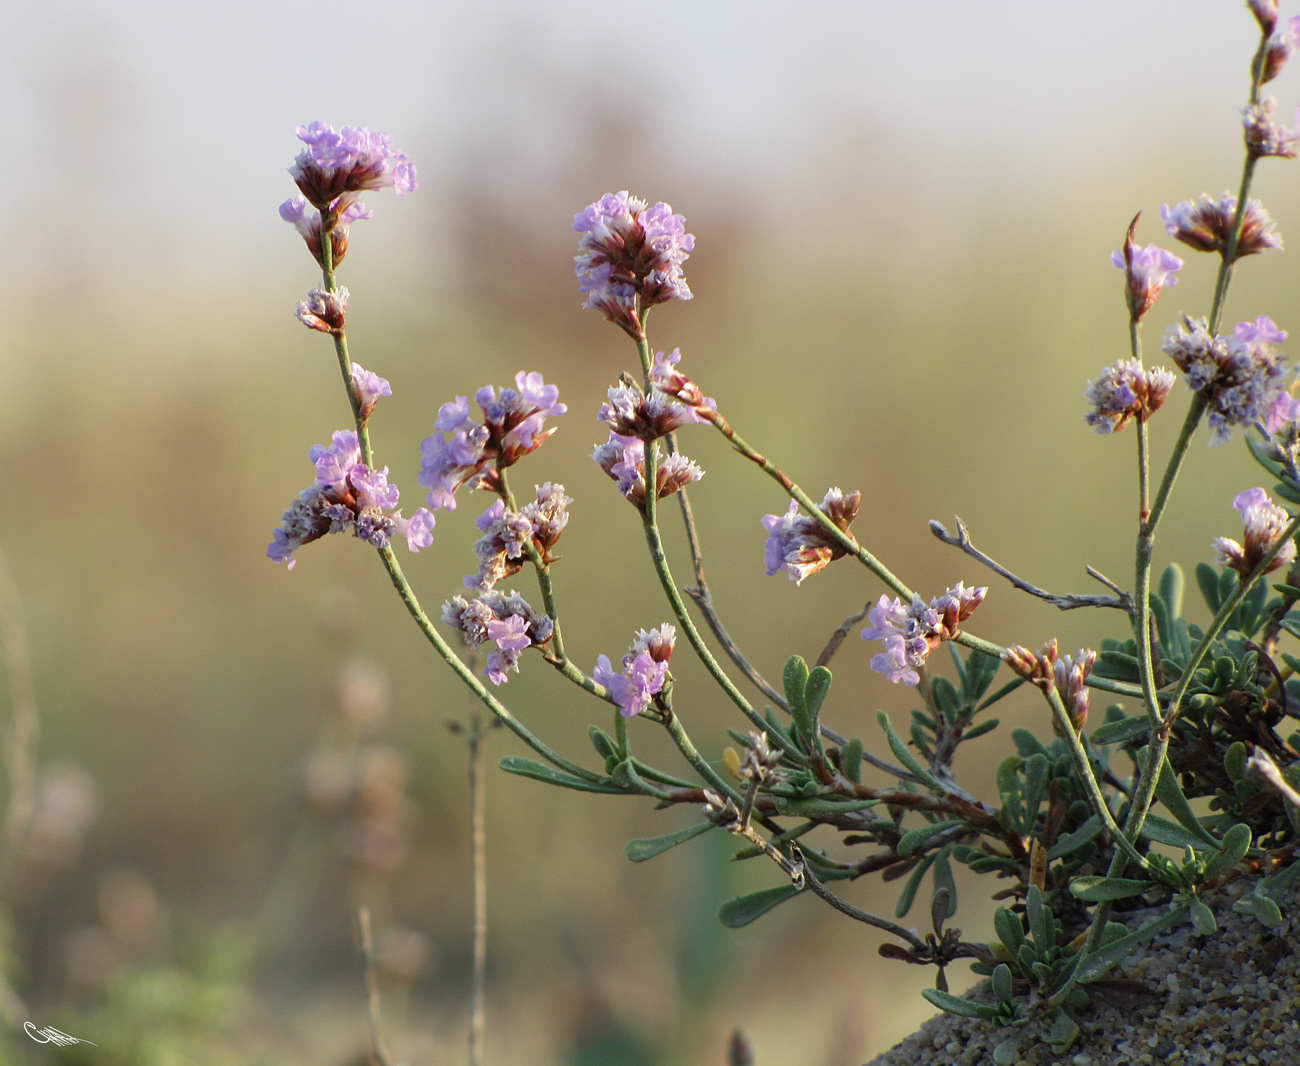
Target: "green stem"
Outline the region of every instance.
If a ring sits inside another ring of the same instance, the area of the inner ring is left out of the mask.
[[[532,733],[502,704],[488,691],[481,681],[458,657],[437,631],[423,609],[404,575],[395,555],[390,546],[377,551],[400,597],[423,634],[438,654],[501,722],[536,752],[557,767],[586,781],[599,782],[604,780],[602,776],[594,773],[560,755]]]
[[[1135,586],[1132,623],[1137,645],[1140,682],[1144,706],[1154,729],[1161,724],[1161,715],[1155,684],[1151,633],[1150,587],[1154,547],[1154,529],[1150,519],[1150,469],[1147,418],[1139,413],[1136,426],[1138,459],[1139,509],[1139,525],[1135,556]],[[1130,319],[1130,344],[1133,358],[1141,365],[1140,320]]]
[[[643,517],[643,528],[655,570],[665,594],[682,629],[697,656],[714,679],[732,701],[760,732],[769,733],[774,741],[781,743],[781,737],[770,733],[766,722],[733,683],[712,654],[688,612],[670,569],[657,521],[658,441],[646,441],[644,447],[644,478],[646,487]],[[650,367],[650,350],[648,340],[638,340],[638,349],[648,388]]]
[[[1091,766],[1091,760],[1055,686],[1050,684],[1044,691],[1057,726],[1057,732],[1064,736],[1071,753],[1080,780],[1087,792],[1093,808],[1123,853],[1145,870],[1148,866],[1148,862],[1119,828],[1108,806]]]
[[[676,714],[670,713],[666,717],[665,724],[674,743],[703,780],[724,799],[729,797],[739,805],[744,799],[738,791],[726,783],[716,771],[702,758],[693,744]]]
[[[1297,514],[1265,554],[1248,577],[1240,581],[1231,595],[1220,607],[1209,627],[1195,649],[1179,680],[1169,704],[1165,719],[1167,728],[1177,717],[1181,710],[1182,701],[1197,669],[1205,659],[1213,642],[1225,628],[1230,617],[1253,586],[1269,571],[1270,565],[1282,549],[1300,530],[1300,514]]]

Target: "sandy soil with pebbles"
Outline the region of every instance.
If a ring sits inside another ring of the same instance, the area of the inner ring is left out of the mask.
[[[1300,1062],[1300,921],[1295,916],[1271,931],[1250,916],[1233,913],[1231,903],[1251,885],[1235,881],[1212,901],[1220,929],[1211,937],[1197,936],[1189,922],[1154,940],[1143,955],[1134,955],[1111,974],[1140,981],[1146,991],[1116,991],[1095,995],[1091,1007],[1074,1014],[1082,1029],[1081,1039],[1060,1057],[1046,1045],[1026,1037],[1017,1063],[1029,1066],[1220,1066],[1225,1063],[1252,1066],[1298,1066]],[[1012,1032],[994,1028],[982,1021],[942,1013],[867,1066],[991,1066],[993,1049]],[[1300,900],[1294,887],[1281,907],[1285,917],[1292,914]],[[992,1002],[986,981],[969,995],[975,1001]],[[1136,918],[1129,921],[1130,930],[1142,923]]]

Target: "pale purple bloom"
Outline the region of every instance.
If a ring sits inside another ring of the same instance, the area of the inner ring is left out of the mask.
[[[543,428],[545,418],[566,413],[567,407],[558,401],[558,387],[545,384],[540,374],[521,372],[515,376],[516,389],[502,388],[499,397],[494,386],[483,386],[475,397],[484,414],[483,425],[472,421],[466,396],[441,406],[435,425],[438,435],[428,437],[421,443],[422,459],[419,484],[429,489],[427,504],[433,509],[456,509],[455,492],[466,483],[472,488],[495,488],[498,480],[495,466],[508,467],[540,446],[556,430]]]
[[[307,201],[299,196],[281,203],[279,210],[280,216],[295,226],[317,262],[323,266],[321,238],[323,220],[320,211],[310,210]],[[330,232],[333,265],[337,266],[345,258],[348,246],[349,228],[353,222],[371,218],[373,213],[361,202],[352,202],[339,211]]]
[[[498,498],[475,522],[484,534],[473,546],[479,562],[478,575],[469,575],[464,578],[465,587],[474,591],[486,591],[492,589],[497,582],[516,573],[521,569],[527,545],[533,540],[534,528],[527,517],[507,509],[503,501]]]
[[[1265,84],[1278,76],[1291,56],[1300,45],[1296,38],[1300,35],[1300,16],[1295,16],[1288,20],[1286,28],[1276,32],[1272,32],[1265,49],[1263,64],[1260,74],[1260,85]]]
[[[644,514],[646,494],[645,471],[645,443],[640,439],[611,432],[606,444],[597,446],[591,457],[616,483],[620,492]],[[702,478],[703,472],[694,462],[678,451],[667,455],[661,455],[657,471],[657,499],[661,499]]]
[[[910,605],[904,605],[900,598],[890,599],[883,594],[869,615],[870,626],[862,630],[862,638],[870,640],[882,640],[886,650],[872,658],[872,669],[885,675],[892,683],[919,684],[919,670],[929,653],[943,641],[952,639],[959,631],[959,624],[967,619],[981,603],[988,587],[966,588],[961,582],[927,604],[915,595]]]
[[[1271,35],[1274,31],[1279,18],[1277,0],[1247,0],[1247,6],[1255,17],[1264,35]]]
[[[1283,127],[1272,117],[1277,102],[1270,97],[1257,104],[1249,106],[1243,110],[1243,130],[1248,153],[1255,158],[1268,157],[1293,158],[1300,154],[1300,122],[1294,127]]]
[[[1131,225],[1123,248],[1112,253],[1111,258],[1112,265],[1126,272],[1126,298],[1132,320],[1139,321],[1150,310],[1164,285],[1175,285],[1178,279],[1172,275],[1184,265],[1183,261],[1172,253],[1153,244],[1142,247],[1132,240],[1137,222],[1136,216]]]
[[[784,515],[767,514],[760,521],[769,534],[765,547],[766,574],[771,577],[783,570],[798,584],[811,575],[820,572],[832,561],[846,554],[845,549],[816,519],[800,514],[798,501],[791,500],[787,511]],[[830,488],[819,508],[837,527],[846,532],[858,513],[861,493],[855,492],[846,495],[838,488]]]
[[[687,300],[693,298],[682,272],[682,264],[694,247],[694,236],[685,231],[683,216],[674,214],[670,206],[661,202],[652,207],[625,192],[607,194],[575,216],[573,228],[582,234],[575,270],[580,280],[580,292],[587,294],[586,307],[597,309],[635,338],[642,338],[639,311],[671,299]]]
[[[1250,425],[1274,419],[1289,406],[1279,403],[1293,376],[1282,355],[1273,348],[1288,336],[1265,315],[1254,321],[1237,324],[1232,338],[1210,334],[1205,319],[1184,319],[1183,323],[1172,325],[1166,333],[1161,348],[1184,373],[1188,387],[1205,396],[1209,412],[1208,421],[1215,433],[1210,444],[1220,444],[1230,439],[1232,425]]]
[[[613,432],[621,436],[636,437],[644,441],[654,440],[673,432],[685,425],[704,421],[694,407],[677,401],[654,387],[646,396],[633,384],[610,387],[607,393],[608,398],[598,413],[598,419],[609,424]]]
[[[1144,369],[1139,361],[1132,359],[1122,359],[1104,369],[1097,382],[1089,382],[1084,395],[1094,409],[1085,416],[1087,422],[1099,433],[1118,432],[1134,417],[1143,422],[1163,404],[1174,382],[1174,374],[1163,368]]]
[[[1240,493],[1234,500],[1233,505],[1241,514],[1244,524],[1244,546],[1233,539],[1224,537],[1215,538],[1216,561],[1219,565],[1236,570],[1244,579],[1254,572],[1267,553],[1279,540],[1292,518],[1290,514],[1271,500],[1265,489],[1257,487]],[[1270,572],[1288,565],[1296,558],[1296,545],[1291,538],[1277,552],[1265,572]]]
[[[334,334],[343,330],[345,323],[345,313],[349,295],[347,288],[341,288],[336,291],[317,288],[310,291],[307,299],[298,303],[296,315],[308,328],[322,332]]]
[[[380,397],[392,397],[391,384],[385,379],[353,362],[351,366],[354,386],[360,410],[360,416],[363,421],[372,414]]]
[[[1269,410],[1265,423],[1265,428],[1270,435],[1276,435],[1287,425],[1300,419],[1300,402],[1289,392],[1280,392]]]
[[[518,670],[520,656],[529,646],[541,646],[550,640],[554,632],[554,624],[551,618],[534,610],[523,598],[513,591],[507,595],[491,589],[470,602],[458,594],[443,605],[442,620],[462,634],[470,646],[476,647],[490,640],[496,642],[497,649],[487,655],[485,673],[494,684],[504,684],[509,672]]]
[[[675,349],[670,353],[656,352],[651,372],[651,385],[656,388],[693,408],[701,421],[710,421],[717,409],[714,399],[704,396],[696,384],[676,368],[681,358],[680,349]]]
[[[653,697],[662,691],[666,680],[675,638],[675,629],[668,623],[656,630],[639,630],[636,640],[623,660],[623,673],[615,674],[607,656],[600,655],[592,676],[600,684],[609,690],[611,696],[619,706],[621,714],[628,717],[635,716],[648,707]]]
[[[400,495],[398,488],[387,482],[388,469],[373,471],[361,461],[361,452],[356,432],[337,431],[329,447],[315,445],[308,454],[316,469],[315,483],[301,494],[283,514],[281,528],[275,530],[266,554],[275,562],[286,562],[291,570],[295,563],[294,552],[300,547],[329,533],[348,532],[380,549],[387,548],[393,535],[405,536],[410,550],[414,552],[431,545],[434,516],[421,507],[409,521],[399,513],[386,513],[397,505]]]
[[[1216,199],[1204,193],[1195,201],[1183,201],[1173,206],[1162,205],[1161,213],[1168,235],[1197,250],[1226,254],[1237,210],[1237,196],[1226,190]],[[1235,255],[1235,259],[1283,247],[1274,222],[1258,200],[1250,199],[1247,203]]]
[[[363,191],[392,187],[399,196],[417,189],[415,169],[405,154],[393,149],[390,136],[362,127],[343,126],[338,132],[325,123],[313,122],[309,126],[297,128],[297,135],[307,146],[290,169],[290,173],[306,199],[321,211],[335,206],[340,197],[351,196]]]

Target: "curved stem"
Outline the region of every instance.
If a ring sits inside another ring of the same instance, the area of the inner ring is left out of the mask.
[[[487,689],[482,682],[453,651],[432,624],[404,575],[395,555],[390,546],[377,551],[400,597],[423,634],[438,654],[501,722],[536,752],[557,767],[586,781],[599,782],[604,778],[565,758],[533,734]]]
[[[1077,773],[1095,811],[1124,855],[1144,869],[1148,868],[1148,861],[1136,848],[1131,840],[1120,830],[1108,806],[1092,768],[1091,761],[1059,694],[1054,685],[1049,685],[1044,691],[1057,726],[1057,732],[1064,736],[1071,753]]]

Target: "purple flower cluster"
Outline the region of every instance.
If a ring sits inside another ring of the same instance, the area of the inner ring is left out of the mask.
[[[471,420],[468,399],[462,396],[440,408],[435,427],[440,433],[427,438],[421,443],[422,459],[419,484],[429,489],[427,503],[432,510],[456,508],[455,492],[463,485],[496,489],[498,481],[495,469],[488,468],[490,462],[505,469],[540,446],[556,429],[543,430],[545,418],[564,414],[568,408],[558,401],[558,387],[545,384],[539,372],[520,373],[515,376],[516,389],[502,388],[499,395],[492,385],[479,389],[475,398],[485,417],[482,425]]]
[[[1255,158],[1269,157],[1294,158],[1300,153],[1300,120],[1295,127],[1283,127],[1274,119],[1275,100],[1270,97],[1243,110],[1243,131],[1248,154]]]
[[[296,128],[296,135],[307,146],[298,156],[289,171],[306,200],[319,210],[335,210],[340,197],[352,197],[347,204],[354,202],[356,193],[390,187],[399,195],[417,190],[416,171],[406,154],[394,149],[388,135],[362,127],[344,126],[337,132],[326,123],[315,122]]]
[[[612,387],[607,392],[607,400],[598,412],[598,420],[608,423],[613,433],[627,437],[635,437],[645,441],[655,440],[675,431],[685,425],[704,421],[695,407],[678,401],[657,388],[652,388],[647,396],[636,385],[625,378],[626,384]]]
[[[1126,299],[1132,321],[1140,321],[1154,304],[1163,286],[1178,283],[1174,273],[1184,265],[1183,260],[1152,243],[1144,247],[1136,244],[1133,237],[1138,220],[1136,216],[1130,226],[1123,249],[1112,252],[1111,263],[1126,273]]]
[[[409,521],[399,513],[384,513],[398,504],[399,490],[387,482],[388,470],[372,471],[361,461],[361,452],[356,432],[339,430],[333,435],[331,447],[313,446],[308,455],[318,471],[314,485],[303,492],[284,513],[281,524],[267,550],[267,556],[275,562],[286,562],[291,570],[295,564],[294,552],[300,547],[329,533],[349,532],[378,548],[386,548],[394,534],[405,536],[410,550],[417,551],[432,544],[435,519],[432,513],[421,507]]]
[[[378,375],[363,368],[360,364],[353,362],[351,366],[354,388],[358,403],[360,416],[363,422],[372,414],[380,397],[391,397],[392,392],[390,383]]]
[[[1243,580],[1252,574],[1267,553],[1278,541],[1293,516],[1272,501],[1265,489],[1257,487],[1240,493],[1234,500],[1233,505],[1241,514],[1244,524],[1244,546],[1231,538],[1219,537],[1213,541],[1218,564],[1237,571]],[[1289,539],[1275,555],[1265,572],[1270,572],[1289,565],[1296,558],[1296,543]]]
[[[943,641],[952,639],[959,632],[958,625],[971,615],[986,595],[987,587],[968,589],[961,582],[927,604],[915,595],[910,605],[903,605],[900,598],[890,599],[883,594],[869,616],[872,625],[862,630],[863,639],[884,641],[885,651],[872,657],[871,668],[885,675],[891,682],[917,686],[919,679],[918,669],[923,665],[929,653]]]
[[[295,226],[317,263],[323,266],[321,234],[323,223],[322,213],[310,211],[307,201],[301,197],[294,197],[282,203],[279,208],[280,217]],[[334,218],[329,230],[330,235],[332,263],[336,266],[344,260],[348,249],[349,227],[353,222],[371,218],[373,213],[361,203],[355,202],[343,208]]]
[[[465,588],[475,591],[489,591],[499,581],[516,573],[522,568],[527,546],[531,542],[536,546],[544,563],[553,561],[550,550],[558,540],[568,522],[567,507],[573,500],[564,494],[564,487],[549,482],[536,488],[536,502],[525,505],[520,512],[509,511],[499,498],[477,520],[478,529],[484,534],[475,544],[474,549],[479,562],[479,573],[464,577]]]
[[[623,671],[619,674],[614,673],[607,655],[600,655],[592,676],[595,681],[607,688],[620,709],[620,713],[627,717],[636,716],[648,707],[653,697],[662,691],[666,682],[675,639],[675,628],[668,623],[655,630],[639,630],[629,653],[623,657]]]
[[[655,352],[651,375],[651,383],[653,387],[694,409],[698,421],[713,421],[717,413],[715,400],[705,396],[697,385],[677,369],[681,356],[680,349],[674,349],[671,353]]]
[[[623,192],[604,196],[575,216],[573,229],[581,233],[580,253],[575,259],[581,292],[588,295],[584,307],[598,309],[637,340],[644,338],[639,312],[671,299],[688,300],[693,298],[682,273],[682,264],[694,247],[694,237],[684,229],[684,218],[662,202],[648,208],[647,203]]]
[[[1162,205],[1161,213],[1168,235],[1199,251],[1226,253],[1237,210],[1237,196],[1229,191],[1225,191],[1216,199],[1204,193],[1195,201],[1183,201],[1173,206]],[[1235,257],[1240,258],[1283,246],[1274,222],[1257,199],[1247,201]]]
[[[337,290],[329,290],[317,288],[310,291],[307,299],[298,303],[296,317],[310,329],[336,335],[343,331],[345,324],[345,315],[349,294],[348,290],[344,287]]]
[[[792,499],[785,515],[767,514],[760,520],[769,534],[765,547],[766,574],[771,577],[783,570],[799,585],[807,577],[821,571],[832,561],[846,554],[845,550],[820,523],[811,517],[800,514],[798,502]],[[842,531],[847,532],[859,510],[861,494],[856,491],[846,495],[838,488],[830,488],[818,508]]]
[[[619,491],[644,514],[646,495],[645,468],[645,443],[641,439],[611,432],[609,439],[605,444],[597,446],[591,457],[609,477],[617,483]],[[656,499],[661,499],[702,478],[703,472],[695,463],[678,451],[661,457],[657,470],[656,484],[657,488]]]
[[[1249,425],[1264,422],[1270,434],[1295,417],[1300,408],[1286,390],[1292,376],[1283,356],[1273,348],[1288,336],[1266,315],[1237,325],[1232,338],[1210,334],[1205,319],[1187,319],[1168,328],[1161,348],[1183,372],[1187,386],[1207,399],[1209,413],[1208,418],[1214,433],[1211,444],[1221,444],[1229,439],[1232,425]]]
[[[1119,432],[1134,417],[1143,423],[1162,405],[1174,383],[1174,374],[1163,368],[1144,369],[1137,359],[1122,359],[1104,369],[1098,381],[1089,383],[1083,395],[1095,408],[1086,415],[1086,421],[1099,433]]]
[[[1087,719],[1089,707],[1089,693],[1085,683],[1095,663],[1097,653],[1090,649],[1080,649],[1074,657],[1060,657],[1056,639],[1051,639],[1036,654],[1023,646],[1008,646],[1003,657],[1013,671],[1046,692],[1054,689],[1062,700],[1075,731],[1081,731]],[[1052,726],[1059,736],[1062,732],[1055,719]]]
[[[1300,16],[1291,17],[1284,28],[1277,29],[1277,13],[1274,9],[1272,20],[1272,28],[1265,31],[1270,35],[1265,47],[1259,81],[1261,85],[1267,83],[1278,76],[1291,56],[1300,46]]]
[[[417,189],[415,170],[406,155],[392,148],[389,136],[363,127],[344,127],[337,132],[327,124],[314,122],[295,131],[306,146],[288,170],[303,195],[284,202],[279,209],[281,217],[296,227],[319,264],[324,265],[321,245],[323,232],[329,233],[333,265],[340,263],[346,255],[350,223],[371,217],[371,213],[358,199],[360,192],[392,187],[398,195]]]
[[[492,590],[483,593],[471,601],[458,594],[443,605],[442,620],[461,633],[473,648],[492,640],[498,648],[488,654],[484,674],[496,685],[506,683],[508,671],[518,671],[519,656],[530,646],[542,646],[550,640],[554,631],[554,623],[549,616],[536,611],[516,592],[505,594]]]

